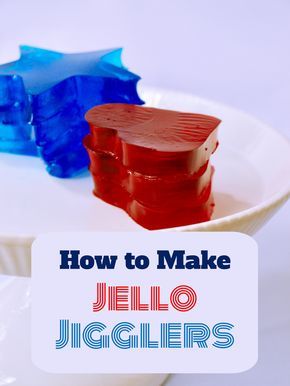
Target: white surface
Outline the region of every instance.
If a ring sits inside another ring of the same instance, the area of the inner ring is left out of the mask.
[[[248,116],[236,110],[186,94],[147,89],[141,88],[141,97],[150,106],[202,113],[216,116],[222,120],[219,130],[220,145],[211,160],[216,170],[214,178],[214,193],[216,204],[214,215],[216,230],[224,230],[224,224],[230,224],[231,230],[236,230],[240,223],[246,224],[258,220],[262,210],[285,195],[290,191],[289,181],[284,179],[285,174],[290,174],[290,144],[274,131]],[[2,220],[0,224],[0,237],[7,235],[13,240],[13,236],[24,236],[35,237],[41,233],[56,231],[138,230],[143,229],[122,210],[92,196],[92,180],[88,172],[75,179],[56,179],[47,174],[43,163],[39,158],[0,154],[0,180],[5,181],[0,192],[0,211]],[[208,230],[211,222],[204,223],[202,229],[199,224],[182,227],[183,230]],[[250,211],[255,216],[247,217]]]
[[[109,46],[125,46],[124,61],[132,69],[141,73],[147,84],[186,91],[225,102],[256,115],[289,137],[290,108],[290,56],[289,51],[290,21],[290,2],[286,0],[158,0],[148,0],[64,1],[0,0],[0,10],[2,17],[0,28],[0,60],[5,61],[16,56],[18,43],[27,43],[69,51],[86,50]],[[222,385],[289,386],[290,372],[290,345],[290,311],[288,306],[290,289],[290,202],[255,237],[260,247],[260,316],[261,322],[260,359],[257,366],[249,372],[238,375],[212,376],[200,375],[173,376],[169,382],[169,386]]]
[[[75,374],[71,375],[63,374],[50,374],[41,370],[32,364],[30,352],[30,333],[29,335],[30,322],[31,286],[30,279],[6,277],[2,276],[0,284],[0,313],[1,317],[0,322],[0,386],[10,385],[17,386],[113,386],[159,386],[167,376],[160,374],[133,375]]]

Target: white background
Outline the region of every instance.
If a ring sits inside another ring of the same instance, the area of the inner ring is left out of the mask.
[[[290,138],[290,52],[289,48],[290,28],[290,0],[131,0],[86,0],[76,1],[48,0],[0,0],[0,61],[13,60],[17,55],[17,44],[24,43],[67,51],[89,50],[113,46],[125,46],[124,62],[133,70],[142,74],[144,84],[178,89],[225,102],[257,116]],[[288,203],[256,236],[260,249],[260,359],[258,365],[248,372],[238,375],[183,375],[174,376],[168,381],[169,386],[212,386],[227,385],[290,386],[290,308],[289,304],[290,284],[290,204]]]

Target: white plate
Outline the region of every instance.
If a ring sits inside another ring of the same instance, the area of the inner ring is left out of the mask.
[[[213,219],[209,222],[182,227],[174,229],[186,231],[214,230],[218,231],[231,230],[252,234],[265,223],[290,195],[290,146],[288,141],[272,129],[253,118],[232,108],[191,95],[148,88],[142,88],[141,95],[148,105],[179,110],[209,114],[222,119],[219,131],[220,146],[211,159],[216,168],[214,179],[214,192],[216,200],[216,208]],[[31,240],[40,233],[51,231],[86,230],[135,230],[144,230],[132,220],[123,210],[107,204],[91,195],[92,181],[88,173],[78,178],[64,180],[51,177],[45,171],[41,159],[5,154],[0,154],[0,178],[2,182],[0,193],[0,272],[29,275],[30,250]]]
[[[112,375],[92,374],[88,375],[78,374],[71,375],[67,374],[62,375],[46,373],[33,365],[31,361],[30,348],[30,305],[31,301],[30,288],[30,279],[26,278],[0,277],[0,381],[0,385],[4,386],[8,385],[19,386],[137,386],[160,386],[167,377],[163,374],[156,374]]]

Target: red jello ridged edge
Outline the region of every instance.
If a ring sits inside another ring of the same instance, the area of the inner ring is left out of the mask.
[[[213,195],[210,195],[207,201],[199,207],[191,210],[180,210],[180,208],[176,207],[169,211],[158,211],[151,208],[148,208],[141,204],[136,201],[131,201],[127,210],[130,216],[140,225],[149,230],[156,230],[166,228],[170,228],[189,225],[197,223],[205,222],[210,220],[214,210],[215,205]]]
[[[89,124],[91,133],[90,146],[92,150],[112,153],[124,166],[141,174],[160,176],[178,174],[198,174],[203,165],[207,163],[211,155],[217,149],[217,128],[221,121],[215,117],[199,114],[185,113],[168,110],[125,104],[106,104],[92,108],[87,112],[85,117]]]
[[[148,176],[140,174],[126,168],[116,160],[112,154],[105,152],[97,152],[88,148],[88,137],[84,142],[87,148],[91,161],[90,170],[95,183],[95,194],[106,201],[115,204],[115,200],[111,202],[110,196],[116,196],[116,191],[119,191],[120,197],[125,197],[127,191],[128,201],[130,197],[147,206],[158,207],[163,207],[182,204],[182,206],[195,207],[201,204],[205,201],[203,191],[207,189],[210,183],[213,172],[213,167],[207,163],[205,166],[205,172],[198,178],[194,175],[177,175],[161,177]],[[117,204],[123,208],[126,204]]]

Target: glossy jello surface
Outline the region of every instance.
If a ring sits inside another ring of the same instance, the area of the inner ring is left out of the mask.
[[[182,113],[174,111],[132,105],[118,104],[108,104],[95,107],[86,114],[86,119],[89,123],[92,137],[91,142],[91,148],[112,153],[125,167],[140,173],[150,175],[171,175],[175,173],[181,173],[190,174],[199,173],[217,147],[217,130],[220,120],[214,117],[198,114]]]
[[[214,117],[199,114],[183,113],[172,111],[132,105],[116,104],[108,104],[93,108],[86,114],[86,118],[89,123],[91,133],[85,138],[84,143],[90,158],[90,170],[95,183],[94,194],[108,203],[121,207],[138,223],[148,229],[158,229],[177,226],[209,220],[214,208],[214,202],[211,193],[211,189],[213,170],[209,163],[210,157],[217,147],[217,130],[220,120]]]
[[[105,50],[84,53],[68,54],[26,46],[20,46],[20,59],[0,66],[0,151],[16,153],[40,155],[46,163],[48,172],[56,177],[70,177],[76,175],[87,167],[89,162],[88,156],[82,145],[82,139],[89,131],[88,125],[84,118],[85,112],[93,106],[104,103],[116,102],[142,104],[136,89],[136,85],[140,77],[130,72],[121,63],[121,49]]]
[[[37,151],[33,138],[33,129],[31,125],[32,115],[29,98],[25,91],[23,80],[18,76],[0,76],[0,152],[13,152],[23,154],[36,155]]]

